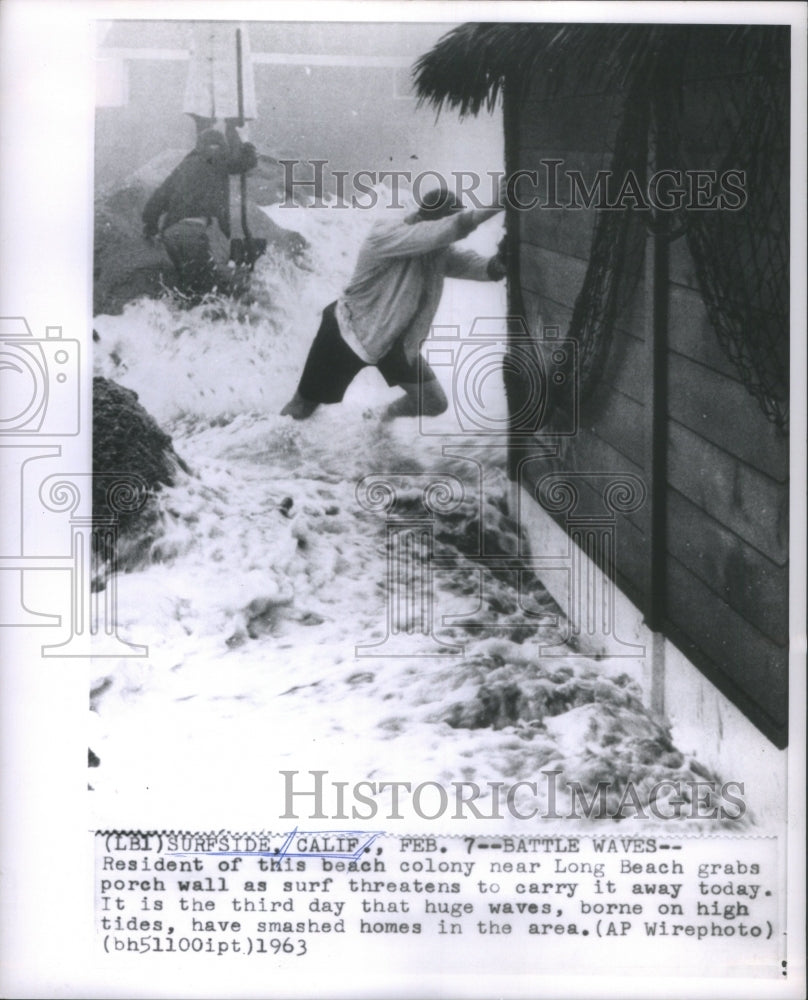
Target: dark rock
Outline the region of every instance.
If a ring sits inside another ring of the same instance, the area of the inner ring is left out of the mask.
[[[95,206],[94,247],[94,314],[119,314],[126,303],[142,296],[157,298],[176,281],[176,273],[161,245],[147,242],[142,235],[143,224],[140,217],[150,192],[139,182],[98,199]]]
[[[131,559],[135,551],[146,546],[159,535],[159,513],[154,494],[160,487],[174,485],[178,469],[189,471],[182,459],[174,452],[171,439],[140,404],[136,393],[102,377],[94,377],[93,385],[93,518],[96,523],[113,513],[117,515],[118,537],[138,544],[126,547]],[[141,495],[122,508],[113,502],[114,488],[132,476],[139,477]]]

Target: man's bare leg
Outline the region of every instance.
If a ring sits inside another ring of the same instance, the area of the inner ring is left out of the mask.
[[[316,410],[319,405],[318,403],[307,400],[298,393],[300,392],[295,392],[294,396],[283,408],[280,415],[285,416],[287,415],[296,420],[302,420],[307,418]]]
[[[430,380],[420,384],[401,384],[400,388],[404,390],[405,394],[392,402],[382,413],[382,421],[387,422],[400,417],[409,417],[418,415],[427,416],[436,416],[444,412],[448,406],[448,402],[438,380]]]

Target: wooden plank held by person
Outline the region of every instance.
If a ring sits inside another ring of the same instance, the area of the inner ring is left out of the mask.
[[[243,236],[243,248],[238,247],[238,240],[231,241],[231,259],[240,264],[246,264],[251,270],[256,260],[266,249],[266,242],[262,241],[264,246],[260,248],[258,242],[253,238],[249,229],[247,217],[247,171],[243,170],[240,176],[240,195],[241,225]],[[244,73],[244,56],[242,32],[242,28],[236,28],[236,52],[237,98],[239,125],[242,128],[245,122]],[[252,75],[252,69],[250,66],[250,82],[252,86],[254,100],[254,85]]]
[[[245,26],[224,22],[207,22],[194,25],[192,50],[183,108],[194,120],[198,134],[211,127],[224,130],[232,157],[237,156],[242,142],[236,129],[242,129],[257,116],[254,78],[248,32]],[[252,238],[247,219],[247,169],[241,172],[240,184],[242,237],[230,239],[229,259],[239,266],[247,265],[251,268],[258,256],[266,250],[266,240]]]

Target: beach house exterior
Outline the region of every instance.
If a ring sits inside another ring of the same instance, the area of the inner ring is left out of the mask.
[[[648,700],[671,720],[680,745],[710,743],[712,763],[728,772],[756,728],[766,736],[758,762],[764,772],[787,742],[789,437],[789,29],[777,27],[650,25],[468,24],[448,33],[415,67],[421,100],[462,116],[482,114],[503,103],[506,168],[516,174],[508,216],[511,363],[505,369],[512,417],[510,468],[533,553],[557,553],[559,566],[544,579],[571,618],[583,648],[602,655],[643,655]],[[528,400],[537,385],[550,401],[538,422]],[[558,373],[546,359],[554,342],[567,369]],[[532,372],[524,342],[542,343]]]

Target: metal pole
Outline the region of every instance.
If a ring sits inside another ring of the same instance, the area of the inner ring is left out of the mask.
[[[649,490],[649,572],[646,623],[654,631],[661,629],[666,613],[667,558],[666,515],[668,411],[667,390],[669,298],[669,256],[670,227],[667,213],[658,211],[654,215],[652,233],[649,240],[650,257],[645,278],[651,285],[647,290],[650,318],[648,333],[648,357],[650,378],[646,403],[648,413],[647,436],[647,467]],[[668,91],[657,85],[653,101],[653,167],[657,169],[669,165],[671,152],[665,121],[671,110],[667,101]]]
[[[247,178],[246,171],[242,171],[240,177],[241,223],[245,244],[245,251],[248,262],[251,268],[255,260],[253,241],[248,227],[246,205],[247,207]],[[238,112],[240,127],[244,125],[243,69],[242,42],[241,29],[237,27],[236,32],[237,93],[238,105]]]

